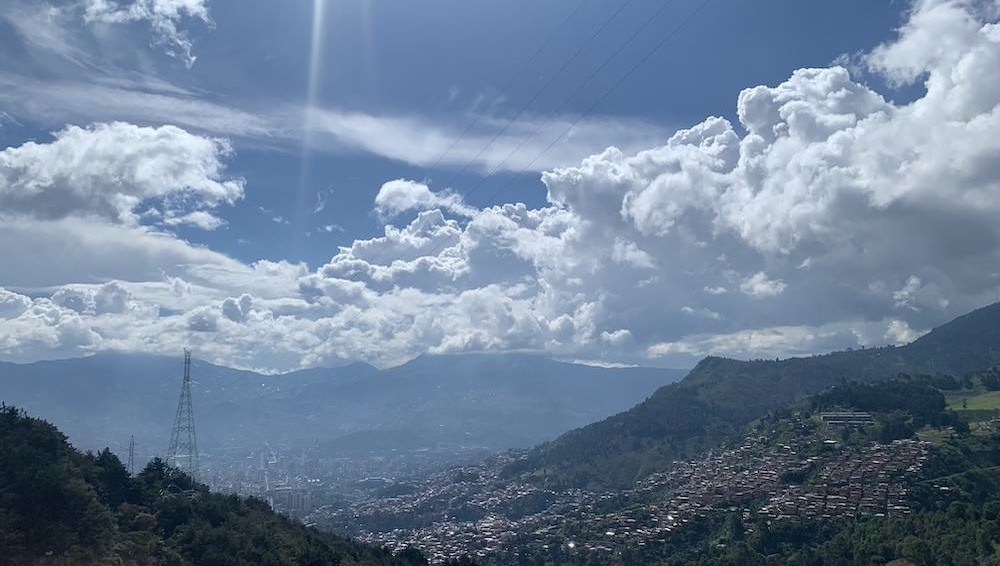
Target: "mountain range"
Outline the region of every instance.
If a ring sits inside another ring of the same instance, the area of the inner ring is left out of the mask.
[[[687,371],[655,368],[606,368],[561,362],[538,356],[519,354],[471,354],[419,357],[403,365],[381,370],[360,362],[332,368],[315,368],[279,375],[265,375],[194,361],[192,367],[194,405],[200,448],[210,451],[225,446],[259,446],[263,441],[317,445],[336,451],[475,447],[491,451],[530,446],[635,405],[663,385],[681,378]],[[182,358],[120,353],[101,353],[89,357],[22,364],[0,363],[0,401],[17,405],[58,425],[76,445],[86,448],[121,447],[134,434],[141,453],[152,456],[165,450],[181,386]]]

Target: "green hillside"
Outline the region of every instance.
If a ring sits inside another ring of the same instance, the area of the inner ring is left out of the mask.
[[[772,409],[847,380],[878,381],[902,373],[921,373],[962,375],[1000,363],[1000,304],[994,304],[953,320],[906,346],[846,351],[819,356],[781,360],[741,361],[712,357],[702,360],[682,381],[658,389],[648,400],[625,412],[568,433],[533,450],[529,457],[510,467],[508,473],[553,486],[626,487],[636,479],[669,466],[672,461],[689,456],[717,444]]]
[[[781,521],[758,518],[761,500],[703,515],[667,539],[644,545],[626,545],[602,564],[613,566],[640,564],[663,566],[769,566],[773,565],[874,566],[985,566],[999,563],[1000,553],[1000,436],[986,431],[971,434],[946,407],[942,393],[918,378],[868,384],[850,383],[811,398],[807,404],[815,409],[844,408],[870,410],[876,422],[867,428],[853,430],[845,441],[860,453],[874,441],[888,442],[895,438],[910,438],[914,427],[944,425],[942,442],[932,447],[918,477],[909,480],[905,501],[910,508],[903,514],[836,515],[822,519],[799,516]],[[794,425],[794,417],[770,415],[760,423],[755,432],[782,430],[781,440],[808,452],[811,443],[796,442],[794,433],[811,435]],[[782,481],[816,486],[815,467],[803,477],[787,475]],[[561,566],[581,563],[570,556],[552,563]],[[828,483],[819,492],[835,492],[838,486]]]
[[[338,537],[316,532],[272,512],[265,502],[209,493],[208,488],[155,460],[132,479],[116,456],[106,450],[96,455],[75,450],[55,427],[8,406],[0,407],[0,564],[12,566],[160,565],[237,566],[327,566],[412,566],[426,563],[420,553],[408,552],[398,556]]]
[[[1000,559],[1000,440],[992,421],[967,421],[968,413],[949,408],[948,397],[973,394],[982,385],[982,376],[902,375],[881,381],[847,381],[765,414],[728,441],[622,490],[547,489],[497,477],[501,462],[480,462],[414,482],[404,491],[371,495],[327,517],[324,525],[398,548],[416,544],[432,555],[448,550],[476,554],[485,566],[815,566],[990,566]]]

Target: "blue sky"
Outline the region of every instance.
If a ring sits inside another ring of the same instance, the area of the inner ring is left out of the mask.
[[[385,365],[427,352],[527,350],[606,363],[689,364],[705,353],[769,357],[904,340],[995,295],[995,273],[960,278],[933,258],[973,261],[942,243],[904,252],[871,243],[905,236],[923,220],[963,228],[950,245],[985,254],[997,234],[975,222],[993,190],[975,166],[963,168],[964,182],[943,170],[919,172],[923,179],[952,178],[957,201],[976,204],[948,214],[932,206],[934,191],[919,184],[913,155],[942,155],[931,140],[903,140],[902,132],[928,132],[930,115],[977,132],[995,116],[995,92],[982,72],[958,81],[952,68],[987,68],[995,55],[996,2],[734,2],[687,0],[464,2],[125,0],[77,0],[53,3],[8,0],[0,24],[0,142],[6,149],[0,165],[0,241],[21,249],[0,285],[29,338],[0,340],[0,356],[18,361],[112,349],[160,349],[196,340],[207,342],[206,356],[241,367],[287,369],[337,358],[364,359]],[[971,133],[948,164],[988,162],[994,148]],[[259,352],[254,342],[297,332],[298,341]],[[101,312],[101,293],[118,298],[119,312]],[[57,246],[67,236],[81,243],[76,256]],[[819,296],[831,307],[803,310]]]
[[[528,114],[545,116],[553,110],[572,117],[584,112],[669,30],[698,7],[699,2],[677,1],[583,88],[577,89],[600,64],[663,5],[660,1],[585,2],[577,12],[578,2],[473,3],[458,1],[425,3],[329,2],[324,13],[321,65],[316,87],[319,105],[377,114],[425,116],[435,122],[455,125],[458,133],[481,111],[507,121],[523,108]],[[636,118],[666,133],[711,115],[735,116],[735,96],[748,84],[780,82],[792,69],[828,64],[839,55],[885,40],[906,5],[860,1],[844,6],[791,3],[711,3],[593,111],[600,115]],[[368,214],[380,183],[392,178],[429,179],[435,189],[452,188],[469,195],[468,201],[479,206],[511,201],[542,205],[545,193],[536,171],[527,171],[510,184],[508,175],[481,182],[483,170],[462,170],[463,163],[428,169],[352,152],[341,155],[247,150],[234,159],[231,170],[256,182],[244,204],[232,213],[231,230],[210,241],[245,261],[288,258],[316,264],[328,260],[330,245],[348,245],[355,236],[371,237],[382,229]],[[199,64],[191,69],[193,84],[254,106],[279,100],[308,101],[312,10],[305,1],[286,11],[269,2],[250,2],[248,7],[222,6],[212,12],[218,27],[198,41]],[[260,206],[291,222],[260,238],[256,231]],[[548,80],[624,4],[625,8],[554,81]],[[313,241],[301,236],[333,223],[346,228]],[[570,15],[567,25],[548,44],[548,48],[519,74],[523,66]],[[325,199],[333,188],[336,202],[316,216],[311,213],[317,198]],[[235,30],[259,30],[272,40],[262,42],[255,32],[243,34]],[[302,185],[308,195],[288,197]],[[231,17],[233,34],[221,32]],[[234,238],[249,242],[234,246]]]
[[[456,135],[481,112],[503,123],[520,112],[543,119],[552,111],[574,118],[585,111],[661,40],[700,7],[692,19],[592,111],[593,115],[634,118],[666,134],[715,114],[735,120],[735,97],[746,85],[779,83],[795,68],[827,65],[837,57],[888,39],[906,4],[857,1],[844,4],[780,2],[751,3],[636,0],[629,2],[381,2],[323,2],[314,105],[377,115],[420,116],[432,124],[454,126]],[[501,172],[484,181],[484,170],[460,160],[430,169],[356,151],[325,152],[284,141],[276,148],[259,139],[236,139],[229,171],[248,180],[245,200],[221,214],[229,226],[217,231],[181,230],[183,236],[248,262],[260,259],[303,261],[315,266],[328,260],[333,247],[382,232],[369,210],[381,183],[396,178],[428,179],[434,189],[454,188],[478,206],[513,201],[539,206],[545,202],[545,190],[535,170],[518,173]],[[280,3],[258,0],[211,5],[212,26],[196,21],[187,24],[197,60],[190,69],[143,42],[144,25],[128,30],[161,78],[210,100],[252,112],[282,104],[309,104],[314,6],[311,2]],[[56,117],[46,121],[23,120],[25,128],[5,128],[1,140],[7,147],[31,139],[42,140],[64,124]],[[589,81],[585,80],[654,14],[659,17]],[[610,139],[597,141],[597,148],[622,142]],[[344,231],[316,232],[334,224]],[[322,200],[328,203],[319,214],[312,212]],[[547,48],[525,67],[542,44]],[[5,42],[19,44],[17,36],[7,35]],[[158,125],[159,119],[130,121]],[[547,145],[559,133],[540,139]],[[571,61],[553,81],[551,75]]]

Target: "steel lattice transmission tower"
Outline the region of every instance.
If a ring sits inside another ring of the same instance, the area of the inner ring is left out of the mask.
[[[191,353],[190,349],[184,349],[184,375],[174,423],[171,433],[170,443],[166,459],[166,463],[187,473],[194,479],[198,479],[199,464],[192,402],[190,369],[191,363]]]
[[[129,477],[134,476],[135,447],[134,435],[130,436],[127,470]]]

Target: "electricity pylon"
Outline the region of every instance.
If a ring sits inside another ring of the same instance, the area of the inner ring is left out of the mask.
[[[130,477],[134,476],[135,449],[134,434],[130,438],[128,457],[128,463],[127,470]]]
[[[199,469],[198,456],[192,400],[190,368],[191,364],[191,353],[190,349],[184,349],[184,373],[180,395],[166,459],[167,464],[185,472],[197,481]]]

